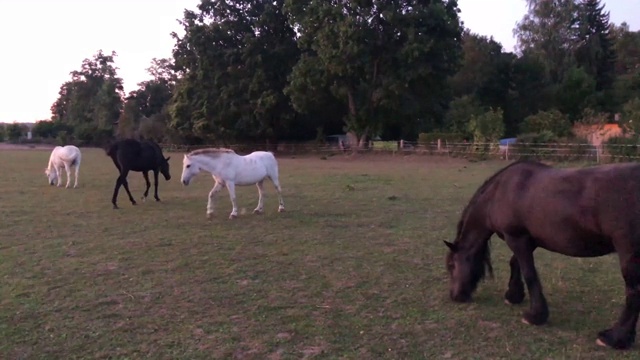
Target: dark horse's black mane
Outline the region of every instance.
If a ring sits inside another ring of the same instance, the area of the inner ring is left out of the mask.
[[[459,221],[457,225],[456,241],[459,239],[466,219],[470,210],[476,205],[480,198],[503,172],[517,165],[529,164],[534,166],[549,167],[548,165],[536,161],[526,160],[519,160],[504,167],[485,180],[483,184],[479,187],[469,201],[469,202],[463,210]],[[476,273],[478,277],[477,281],[485,277],[485,269],[492,278],[493,274],[493,270],[491,260],[490,245],[490,241],[488,241],[481,246],[480,250],[477,254],[477,264],[484,264],[484,266],[478,266]]]

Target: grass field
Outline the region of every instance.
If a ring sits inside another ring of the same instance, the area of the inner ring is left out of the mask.
[[[502,303],[508,279],[508,248],[495,236],[492,244],[496,277],[481,284],[472,304],[458,304],[449,301],[442,239],[452,240],[459,213],[479,184],[506,162],[471,163],[442,157],[416,156],[337,156],[322,160],[319,156],[279,158],[286,213],[277,214],[277,198],[269,182],[264,215],[252,215],[258,197],[255,187],[237,188],[240,216],[235,220],[227,220],[231,207],[226,188],[217,196],[216,219],[205,221],[206,195],[214,183],[207,175],[199,175],[188,188],[180,184],[182,154],[172,154],[172,180],[160,182],[160,203],[149,201],[132,206],[122,190],[119,200],[120,210],[113,210],[110,201],[117,172],[102,150],[84,149],[79,189],[48,187],[44,173],[49,151],[2,151],[0,161],[0,359],[224,359],[321,359],[439,358],[462,359],[586,359],[639,358],[639,345],[624,353],[595,346],[596,333],[614,323],[623,304],[624,288],[616,259],[612,256],[595,259],[575,259],[540,251],[535,256],[551,312],[549,325],[534,327],[520,323],[521,312],[529,303],[511,307]],[[138,200],[144,189],[141,174],[129,174],[131,191]]]

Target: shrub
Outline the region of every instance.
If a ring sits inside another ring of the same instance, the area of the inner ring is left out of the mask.
[[[640,135],[634,134],[628,137],[613,137],[607,140],[604,144],[604,150],[609,155],[612,162],[635,160],[640,154]]]
[[[567,117],[556,109],[548,111],[540,111],[536,114],[526,117],[520,127],[521,133],[528,134],[547,132],[559,137],[568,136],[571,131],[571,123]]]

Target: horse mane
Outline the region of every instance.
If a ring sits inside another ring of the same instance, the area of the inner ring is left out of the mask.
[[[235,154],[235,151],[231,149],[225,148],[202,148],[204,149],[199,149],[192,151],[188,154],[188,156],[195,155],[210,155],[221,154],[226,153]]]
[[[469,201],[469,202],[463,210],[457,226],[456,240],[459,239],[467,217],[470,211],[478,202],[480,198],[489,188],[495,182],[497,178],[507,170],[513,167],[521,165],[529,165],[541,167],[550,167],[547,165],[536,161],[526,160],[519,160],[504,167],[485,180],[481,186],[476,191]],[[485,267],[491,277],[493,276],[493,270],[491,260],[490,239],[483,244],[482,245],[477,255],[478,264],[484,263],[484,266],[479,266],[476,271],[477,281],[485,277]]]

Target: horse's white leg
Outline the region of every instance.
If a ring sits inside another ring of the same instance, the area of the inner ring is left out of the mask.
[[[263,191],[264,193],[263,184],[263,180],[260,181],[256,183],[256,184],[258,191],[259,198],[257,207],[253,210],[254,214],[259,214],[263,213]]]
[[[279,205],[278,212],[284,212],[285,210],[284,204],[281,192],[281,187],[279,183],[279,180],[277,175],[273,176],[270,176],[271,180],[272,181],[277,192],[278,197],[279,201]]]
[[[75,177],[74,188],[77,188],[78,184],[79,166],[80,168],[79,164],[75,166]]]
[[[213,199],[215,197],[216,193],[220,191],[223,187],[224,186],[220,183],[216,181],[215,185],[214,186],[210,192],[208,196],[207,211],[207,218],[211,219],[213,215],[214,212],[214,208]]]
[[[71,172],[70,165],[65,163],[64,166],[66,173],[67,177],[66,188],[69,188],[71,179]]]
[[[54,168],[56,173],[57,181],[57,187],[60,187],[62,183],[61,179],[61,175],[62,171],[61,167],[55,166]]]
[[[235,184],[232,182],[227,182],[226,185],[227,189],[229,193],[230,199],[232,203],[232,211],[230,214],[229,219],[233,219],[237,217],[237,208],[235,190]]]

